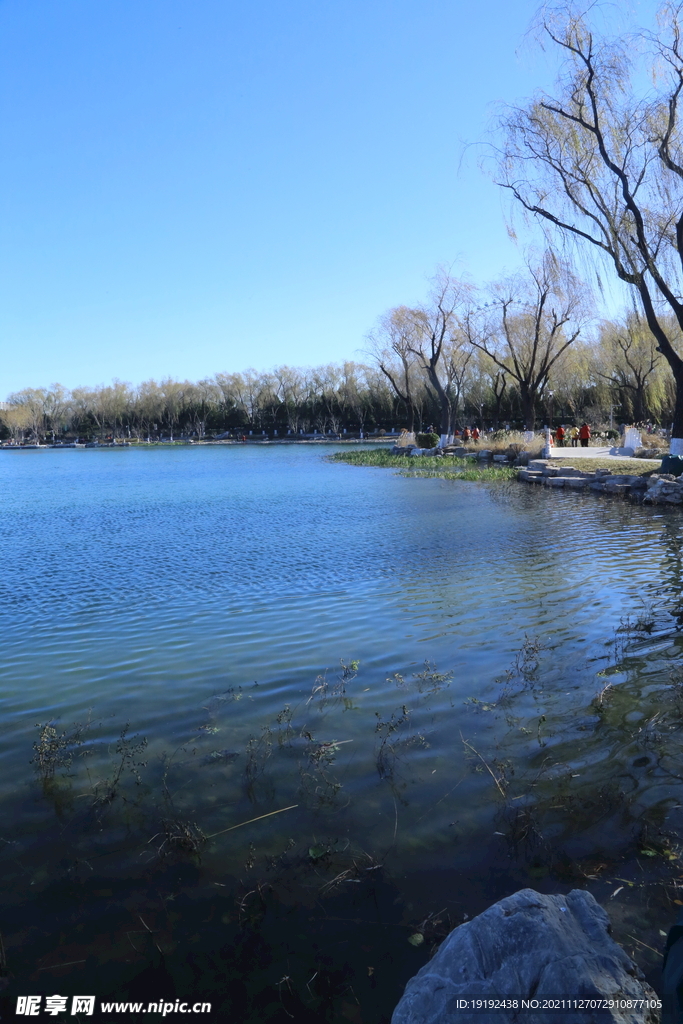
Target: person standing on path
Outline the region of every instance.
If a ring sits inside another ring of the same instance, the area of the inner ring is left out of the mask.
[[[574,449],[578,446],[579,434],[579,428],[575,426],[571,429],[570,435],[571,441],[571,445]]]
[[[558,447],[564,447],[565,432],[564,428],[561,424],[556,431],[556,438]]]
[[[579,431],[579,437],[581,441],[581,447],[588,447],[588,443],[590,439],[591,435],[590,429],[588,425],[584,422],[581,427]]]

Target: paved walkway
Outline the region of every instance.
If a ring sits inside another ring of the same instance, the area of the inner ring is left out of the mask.
[[[608,458],[612,457],[621,459],[633,457],[633,449],[628,448],[606,447],[590,447],[584,448],[580,447],[574,448],[553,446],[550,450],[549,458],[569,458],[573,459],[590,458]],[[635,461],[643,461],[641,458]]]
[[[579,447],[573,448],[569,446],[561,447],[555,445],[550,448],[550,458],[562,457],[581,458],[602,458],[615,456],[620,452],[625,450],[614,447],[589,447],[585,448]],[[632,456],[633,452],[630,448],[627,456],[619,456],[626,457]]]

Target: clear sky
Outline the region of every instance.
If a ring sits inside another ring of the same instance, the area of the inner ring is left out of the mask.
[[[520,254],[506,234],[500,191],[480,172],[475,152],[460,166],[463,144],[480,139],[498,102],[520,100],[552,79],[552,65],[519,48],[537,6],[532,0],[27,0],[0,0],[0,393],[58,381],[67,386],[168,376],[195,379],[223,371],[280,364],[305,365],[358,357],[366,333],[384,309],[423,298],[429,276],[444,262],[482,282],[516,265]]]

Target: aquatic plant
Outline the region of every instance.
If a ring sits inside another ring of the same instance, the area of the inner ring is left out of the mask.
[[[335,763],[337,754],[343,744],[352,741],[326,741],[319,743],[308,734],[309,740],[309,745],[306,752],[308,764],[300,766],[300,776],[303,795],[315,796],[319,806],[328,805],[333,805],[339,792],[342,788],[342,783],[332,774],[331,769]]]
[[[278,745],[291,744],[291,737],[295,734],[292,725],[293,714],[289,704],[286,704],[282,710],[278,714],[275,720],[278,727],[277,731]]]
[[[449,671],[444,673],[437,671],[435,664],[425,659],[423,670],[414,674],[413,677],[417,683],[417,688],[420,693],[427,692],[433,694],[439,692],[442,688],[450,683],[453,677],[453,672]]]
[[[360,662],[356,660],[346,663],[340,658],[341,671],[332,683],[328,679],[326,671],[317,677],[310,696],[307,701],[307,705],[316,700],[318,708],[322,711],[328,703],[339,702],[345,700],[347,684],[357,676]]]
[[[251,736],[247,743],[245,751],[246,757],[245,774],[250,784],[254,782],[264,772],[266,763],[272,754],[272,734],[269,724],[262,727],[260,736]]]
[[[376,768],[381,779],[389,779],[393,777],[396,758],[396,742],[393,736],[409,722],[410,712],[404,703],[398,716],[394,711],[388,720],[383,720],[379,712],[374,712],[377,719],[375,733],[379,735],[380,741],[376,753]]]
[[[35,756],[30,763],[36,764],[36,769],[43,782],[47,783],[54,779],[56,772],[65,770],[71,766],[73,758],[72,748],[75,742],[73,736],[64,732],[58,734],[53,721],[42,724],[37,722],[36,726],[40,731],[39,739],[33,745]]]
[[[131,773],[137,785],[141,785],[142,781],[140,771],[147,766],[147,761],[140,759],[147,746],[147,741],[145,737],[134,736],[129,738],[127,734],[131,723],[126,723],[122,729],[115,747],[116,758],[110,775],[96,782],[94,788],[95,802],[101,804],[111,803],[117,796],[122,779],[125,773]]]
[[[162,819],[160,832],[155,835],[149,842],[153,842],[159,835],[163,835],[163,840],[158,848],[158,853],[164,857],[172,853],[178,853],[187,854],[198,857],[207,841],[207,837],[196,823],[175,818],[176,819]]]
[[[360,665],[349,660],[285,706],[269,704],[268,718],[248,731],[237,688],[202,703],[210,719],[189,720],[186,741],[171,754],[148,762],[143,740],[124,728],[117,744],[89,738],[90,760],[76,759],[78,730],[43,723],[34,747],[36,772],[51,778],[68,772],[71,803],[45,822],[60,845],[59,885],[78,886],[85,903],[91,874],[93,894],[113,886],[96,877],[98,857],[123,850],[120,864],[131,864],[131,877],[120,889],[145,923],[142,943],[135,925],[118,939],[143,957],[161,950],[172,964],[170,949],[177,945],[177,962],[210,940],[204,923],[221,921],[235,960],[235,978],[253,959],[249,943],[274,934],[260,924],[280,920],[287,906],[287,935],[295,937],[267,982],[289,1010],[321,1014],[334,986],[334,967],[309,951],[311,930],[347,925],[351,943],[382,885],[391,896],[376,906],[397,908],[390,930],[407,953],[430,952],[453,924],[439,904],[417,900],[408,913],[401,884],[390,876],[395,856],[419,855],[433,843],[456,850],[472,833],[456,826],[470,771],[479,772],[490,810],[481,858],[510,857],[510,873],[526,885],[543,876],[589,886],[600,896],[609,880],[620,900],[629,897],[634,914],[647,898],[683,901],[676,835],[666,835],[666,808],[637,809],[635,779],[649,776],[677,787],[683,676],[677,669],[663,676],[655,705],[642,720],[628,717],[643,699],[640,684],[607,686],[584,704],[558,728],[556,710],[569,686],[548,687],[542,643],[531,634],[521,639],[496,687],[492,681],[456,711],[464,739],[442,758],[426,747],[430,729],[447,704],[452,675],[428,660],[416,669],[401,667],[375,688],[352,685]],[[189,902],[175,901],[200,874],[211,888],[210,908],[191,929]],[[360,771],[365,794],[375,768],[377,773],[368,804],[378,809],[372,828],[361,834],[362,808],[352,806]],[[375,970],[384,938],[376,939],[361,971]],[[412,776],[404,772],[412,748],[423,747]],[[336,812],[342,803],[351,807],[336,838]],[[356,713],[346,714],[343,701],[362,692]],[[212,751],[217,731],[234,750]],[[414,782],[427,797],[420,808],[410,794]],[[16,861],[18,851],[7,845],[5,864]],[[297,930],[307,934],[309,946],[295,944]],[[398,708],[378,704],[394,692]],[[458,919],[474,905],[466,900]],[[582,842],[580,858],[571,844]],[[582,759],[588,769],[571,768]]]

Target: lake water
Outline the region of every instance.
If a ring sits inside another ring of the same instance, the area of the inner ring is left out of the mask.
[[[588,886],[603,903],[648,850],[648,899],[636,880],[610,906],[618,928],[652,945],[667,912],[668,874],[680,829],[678,750],[682,513],[511,484],[488,485],[420,478],[329,462],[330,445],[218,447],[1,452],[0,635],[0,804],[4,894],[0,917],[10,979],[6,995],[92,991],[105,998],[210,998],[216,1019],[378,1022],[387,1019],[406,982],[449,928],[525,884],[552,892]]]

